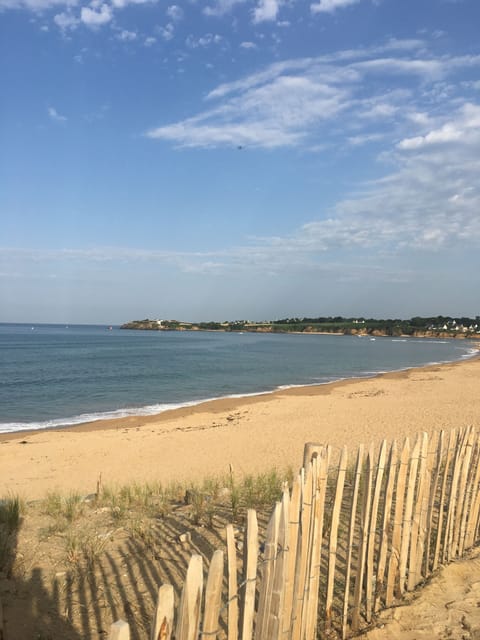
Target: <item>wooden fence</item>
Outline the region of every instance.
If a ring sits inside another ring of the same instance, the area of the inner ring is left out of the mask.
[[[346,447],[333,459],[331,447],[309,444],[305,446],[304,465],[290,488],[284,487],[282,497],[273,510],[264,538],[259,545],[256,511],[249,509],[245,531],[242,562],[238,559],[233,525],[226,527],[226,561],[222,550],[215,551],[211,559],[204,588],[204,572],[201,555],[192,555],[180,599],[176,606],[173,586],[165,584],[160,587],[150,640],[210,640],[218,637],[230,640],[312,640],[316,638],[348,638],[368,625],[379,610],[392,605],[420,584],[440,566],[460,556],[478,540],[480,504],[480,440],[472,427],[461,431],[441,432],[430,439],[426,433],[419,434],[414,443],[407,438],[402,445],[382,443],[377,453],[361,445],[350,460]],[[110,640],[129,640],[130,632],[127,622],[119,621],[111,627]]]

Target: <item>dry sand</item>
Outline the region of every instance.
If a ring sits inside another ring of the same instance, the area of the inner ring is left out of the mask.
[[[480,426],[480,358],[474,358],[457,363],[414,369],[399,373],[390,373],[369,379],[353,380],[315,387],[297,388],[249,398],[212,401],[192,408],[170,411],[156,416],[129,418],[92,423],[66,429],[35,431],[0,436],[0,484],[2,490],[19,494],[27,499],[40,497],[50,490],[93,492],[100,472],[105,485],[137,481],[194,479],[208,475],[228,472],[230,463],[237,474],[300,465],[305,441],[328,443],[338,448],[346,444],[353,449],[360,443],[378,442],[383,438],[390,440],[423,430],[430,432],[440,429],[460,428],[469,425]]]
[[[441,569],[428,585],[414,594],[409,596],[404,605],[383,611],[377,620],[378,628],[361,637],[368,640],[480,640],[480,549],[477,548],[467,557]]]
[[[100,472],[105,483],[195,478],[228,471],[229,462],[240,473],[290,465],[300,467],[304,441],[329,442],[337,448],[347,444],[352,451],[358,443],[405,437],[421,430],[429,432],[472,425],[480,428],[480,358],[474,358],[460,363],[428,367],[361,380],[356,380],[317,387],[295,389],[247,399],[209,402],[194,408],[178,410],[147,418],[133,418],[90,424],[62,430],[41,431],[0,436],[0,485],[3,491],[18,493],[28,499],[42,496],[49,490],[93,492]],[[365,637],[369,640],[419,640],[423,639],[480,640],[480,550],[475,550],[471,557],[444,568],[417,596],[412,604],[383,612],[380,618],[382,627],[369,632]]]

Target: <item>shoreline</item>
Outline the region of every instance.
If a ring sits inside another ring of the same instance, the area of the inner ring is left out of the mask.
[[[40,498],[50,491],[93,493],[100,473],[105,484],[115,484],[198,480],[208,476],[228,473],[230,463],[238,474],[258,473],[274,468],[300,467],[305,441],[329,443],[336,451],[346,444],[353,448],[359,444],[404,438],[423,431],[457,428],[472,424],[480,429],[480,355],[458,361],[385,373],[367,378],[348,379],[327,384],[278,390],[267,394],[238,398],[223,398],[150,416],[133,416],[119,419],[95,421],[65,428],[46,429],[0,434],[0,483],[6,493],[18,494],[27,499]]]
[[[54,418],[44,421],[38,421],[39,424],[50,423],[57,423],[35,428],[23,427],[9,431],[0,431],[0,442],[6,437],[22,434],[26,436],[39,432],[82,429],[87,426],[98,423],[105,424],[105,428],[109,428],[109,423],[136,420],[159,419],[163,415],[190,409],[194,410],[203,406],[218,402],[231,401],[253,400],[258,397],[262,398],[279,393],[287,392],[292,390],[328,387],[332,385],[371,379],[390,374],[402,373],[432,366],[440,366],[460,363],[480,357],[480,342],[472,342],[472,353],[463,355],[457,360],[435,362],[386,371],[329,380],[320,383],[280,385],[274,389],[261,391],[256,391],[243,394],[232,394],[224,396],[174,403],[170,409],[165,402],[166,408],[158,411],[144,412],[149,405],[137,407],[128,407],[124,409],[114,409],[101,412],[93,419],[80,419],[84,417],[87,418],[88,414],[82,414],[65,418]],[[3,423],[7,424],[27,424],[29,423]],[[301,333],[297,335],[306,335]]]

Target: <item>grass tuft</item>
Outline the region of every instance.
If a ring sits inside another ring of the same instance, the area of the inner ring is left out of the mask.
[[[18,496],[10,496],[0,500],[0,571],[9,574],[12,566],[16,545],[17,532],[21,525],[22,515],[24,511],[24,505]]]

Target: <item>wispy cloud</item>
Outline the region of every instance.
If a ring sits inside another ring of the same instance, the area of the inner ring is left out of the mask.
[[[390,172],[378,179],[358,184],[351,194],[327,209],[319,209],[309,222],[285,235],[249,238],[234,246],[227,246],[215,251],[170,251],[123,248],[102,248],[53,251],[0,250],[0,258],[15,268],[15,261],[46,261],[59,260],[96,262],[123,261],[140,263],[160,262],[184,272],[216,275],[247,272],[264,273],[268,270],[277,274],[325,269],[337,262],[336,278],[350,278],[352,264],[357,277],[367,273],[372,276],[371,256],[381,256],[388,266],[388,279],[400,281],[405,277],[405,268],[413,256],[427,255],[430,262],[438,257],[440,267],[448,260],[449,253],[478,252],[480,248],[480,187],[477,180],[480,170],[480,105],[468,102],[459,106],[441,126],[432,118],[430,128],[420,138],[422,142],[415,144],[398,144],[390,148]],[[442,136],[437,133],[446,130],[458,131],[458,136]],[[343,266],[338,264],[339,256],[344,260]]]
[[[461,69],[463,73],[480,66],[480,56],[435,56],[425,53],[419,58],[418,51],[424,48],[421,40],[390,40],[384,44],[373,48],[338,52],[326,56],[288,60],[272,64],[261,71],[235,81],[217,86],[205,97],[210,107],[187,119],[151,129],[146,135],[150,138],[168,140],[185,147],[203,146],[208,147],[246,145],[269,148],[285,146],[322,146],[339,138],[368,141],[388,134],[384,127],[388,123],[390,139],[408,128],[421,127],[421,117],[428,119],[428,111],[448,110],[450,104],[455,102],[455,95],[446,98],[442,88],[445,79]],[[199,46],[202,42],[193,39],[189,46]],[[214,37],[210,35],[204,42],[210,43]]]
[[[136,40],[137,38],[137,34],[136,32],[123,29],[118,32],[116,37],[121,41],[126,42],[131,42]]]
[[[176,124],[157,128],[146,134],[152,138],[172,140],[184,146],[215,146],[224,144],[231,145],[243,144],[271,148],[298,144],[305,135],[306,128],[315,121],[326,120],[345,108],[347,97],[343,89],[329,86],[306,77],[281,76],[266,85],[254,88],[218,107]]]
[[[41,12],[48,9],[59,7],[69,7],[77,5],[77,0],[0,0],[0,10],[13,9],[25,9],[36,12]]]
[[[457,116],[452,120],[447,122],[437,129],[432,130],[424,135],[404,139],[398,143],[399,149],[406,150],[413,150],[432,145],[437,145],[447,143],[464,141],[470,144],[478,142],[478,137],[480,133],[480,106],[473,104],[467,103],[461,107]]]
[[[214,0],[213,4],[206,6],[203,11],[205,15],[211,16],[220,17],[231,11],[237,5],[245,3],[248,0]]]
[[[311,8],[312,13],[333,13],[337,10],[343,8],[356,4],[360,3],[360,0],[320,0],[319,2],[311,4],[310,8]]]
[[[196,37],[191,34],[187,37],[185,42],[186,46],[192,49],[201,48],[207,47],[211,45],[217,45],[223,42],[223,37],[218,34],[207,33],[202,36]]]
[[[163,40],[168,41],[172,40],[174,38],[175,32],[175,28],[172,22],[168,23],[164,26],[157,26],[156,28],[156,32],[161,36]]]
[[[242,43],[241,41],[240,47],[244,49],[256,49],[257,47],[258,46],[254,43],[250,41],[243,41]]]
[[[212,255],[181,256],[182,269],[202,269],[214,273],[236,270],[273,268],[276,272],[286,271],[294,265],[300,269],[317,269],[341,255],[349,262],[356,261],[359,271],[367,270],[371,255],[381,256],[391,264],[404,265],[397,271],[392,267],[391,278],[400,278],[411,255],[439,256],[438,268],[450,253],[480,250],[480,188],[477,183],[480,167],[480,105],[471,81],[465,80],[469,73],[475,76],[480,62],[477,56],[434,56],[426,52],[423,40],[390,41],[376,48],[338,52],[325,57],[281,61],[243,79],[217,86],[206,97],[207,109],[188,119],[150,131],[149,137],[170,140],[181,146],[219,146],[241,144],[267,148],[317,145],[322,153],[334,153],[337,148],[354,153],[364,153],[365,146],[375,144],[381,178],[352,186],[350,194],[327,210],[319,210],[309,223],[284,236],[256,238]],[[392,71],[402,75],[402,83],[392,82]]]
[[[252,22],[256,24],[267,21],[272,21],[276,20],[281,6],[284,4],[285,0],[256,0],[256,6],[251,10]],[[250,0],[214,0],[214,2],[206,6],[203,11],[205,15],[209,16],[220,17],[234,10],[239,5],[247,3]]]
[[[47,112],[51,120],[52,120],[59,123],[64,123],[67,121],[67,117],[63,115],[60,114],[54,107],[50,106],[47,108]]]
[[[184,15],[184,11],[180,6],[176,5],[171,5],[167,8],[166,13],[169,18],[174,21],[179,21],[183,19]]]

